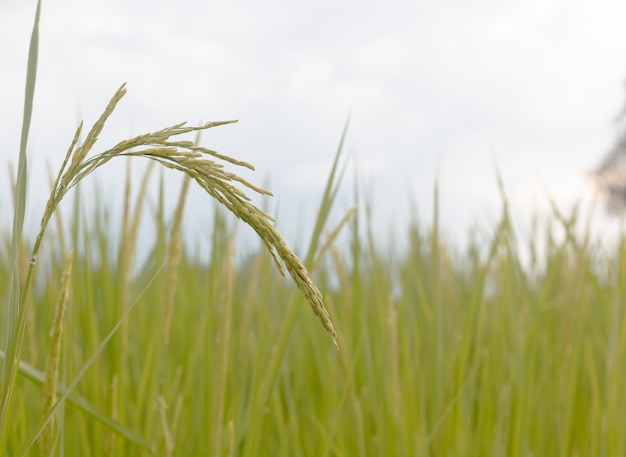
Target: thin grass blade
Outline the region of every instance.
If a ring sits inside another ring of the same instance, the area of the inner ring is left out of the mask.
[[[10,272],[8,305],[9,309],[7,322],[5,347],[10,357],[2,365],[0,409],[0,454],[4,454],[8,435],[6,428],[10,415],[12,397],[19,359],[20,334],[23,330],[23,321],[20,321],[20,307],[21,296],[19,288],[18,264],[25,213],[27,176],[27,157],[26,153],[33,107],[37,69],[39,34],[39,24],[41,5],[41,0],[37,4],[33,29],[31,36],[26,81],[24,110],[17,173],[15,207],[10,254]]]

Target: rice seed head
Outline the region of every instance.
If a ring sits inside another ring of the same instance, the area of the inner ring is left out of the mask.
[[[54,314],[51,330],[49,335],[51,339],[45,374],[44,389],[44,398],[43,413],[46,414],[50,409],[56,400],[56,396],[62,339],[65,315],[69,298],[69,292],[71,272],[73,261],[73,250],[67,256],[61,280],[61,289],[57,301],[55,305]],[[41,444],[42,450],[42,455],[47,455],[52,427],[48,426],[43,432]]]
[[[126,92],[124,83],[114,95],[103,113],[87,135],[81,147],[76,147],[80,129],[76,133],[63,166],[60,171],[42,219],[42,235],[50,217],[67,191],[95,170],[115,157],[144,157],[157,162],[164,166],[184,173],[233,214],[255,230],[270,253],[280,273],[284,275],[285,267],[305,297],[324,328],[331,336],[335,345],[337,335],[323,303],[322,296],[301,261],[286,244],[273,225],[274,219],[252,203],[240,185],[261,195],[272,195],[270,191],[253,185],[236,174],[225,170],[224,164],[217,161],[254,170],[252,165],[200,146],[191,141],[171,138],[193,132],[198,133],[207,129],[237,122],[233,120],[206,123],[196,127],[191,127],[182,122],[158,131],[137,136],[120,142],[112,148],[89,158],[87,156],[93,147],[108,118]]]

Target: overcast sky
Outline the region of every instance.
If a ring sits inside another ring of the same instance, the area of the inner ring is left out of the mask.
[[[201,144],[256,165],[253,183],[267,184],[275,193],[280,229],[295,239],[304,224],[311,223],[346,119],[352,115],[345,150],[356,163],[372,200],[377,228],[406,227],[409,197],[416,202],[420,219],[427,223],[431,218],[434,180],[439,179],[442,222],[448,235],[460,241],[472,223],[495,221],[501,207],[493,165],[497,163],[516,214],[522,222],[533,211],[545,211],[549,195],[564,209],[592,192],[585,174],[599,163],[614,138],[613,120],[622,107],[626,74],[626,3],[616,0],[542,0],[338,1],[296,2],[286,0],[209,2],[193,1],[43,1],[40,35],[39,69],[29,151],[31,163],[30,197],[43,206],[46,159],[59,166],[80,118],[91,126],[121,82],[127,82],[127,93],[101,137],[100,151],[124,138],[178,123],[238,119],[240,123],[205,132]],[[0,161],[17,160],[26,63],[36,1],[0,0]],[[122,165],[101,174],[101,181],[115,199],[122,182]],[[190,212],[201,222],[208,197],[193,194]],[[349,207],[350,175],[335,218]],[[179,181],[167,173],[175,194]],[[7,210],[9,198],[3,197],[0,212]],[[4,170],[0,183],[7,184]]]

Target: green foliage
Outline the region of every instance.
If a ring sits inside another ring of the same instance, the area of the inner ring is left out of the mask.
[[[160,206],[151,215],[164,247],[156,244],[141,268],[122,285],[119,255],[111,257],[110,227],[85,222],[99,219],[105,208],[91,208],[81,215],[76,204],[69,248],[78,253],[73,265],[60,364],[59,394],[81,371],[92,355],[99,352],[57,414],[52,441],[68,455],[358,455],[623,455],[626,448],[621,411],[626,407],[622,384],[626,371],[625,316],[622,298],[626,289],[626,239],[609,255],[576,233],[576,212],[566,218],[557,212],[525,245],[515,238],[506,206],[494,231],[471,243],[465,254],[453,253],[435,229],[423,230],[415,223],[408,229],[407,250],[403,255],[384,254],[374,234],[350,240],[353,249],[330,245],[315,274],[337,328],[340,352],[322,338],[314,320],[298,316],[304,298],[276,272],[270,257],[259,251],[235,263],[233,222],[216,209],[210,259],[198,259],[182,249],[174,276],[167,272],[177,226]],[[50,251],[50,270],[34,291],[15,397],[15,405],[8,442],[9,455],[13,455],[41,421],[44,396],[43,379],[55,302],[60,293],[64,266],[63,252]],[[135,308],[121,316],[117,302],[124,288]],[[535,252],[532,265],[521,264],[519,251]],[[7,287],[8,265],[1,265],[2,291]],[[128,333],[109,334],[123,320]]]

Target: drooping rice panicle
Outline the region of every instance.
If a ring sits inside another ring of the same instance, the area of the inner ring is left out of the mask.
[[[182,123],[151,133],[144,134],[121,142],[112,148],[88,158],[88,154],[92,149],[106,121],[126,92],[124,83],[116,92],[103,113],[91,129],[82,145],[75,147],[80,128],[76,134],[65,162],[70,161],[70,165],[57,177],[57,187],[53,190],[42,219],[42,233],[51,215],[67,191],[95,170],[115,157],[142,157],[151,159],[169,168],[177,170],[192,178],[202,188],[237,217],[250,226],[260,237],[270,253],[279,271],[283,274],[285,267],[298,287],[303,293],[324,328],[332,337],[336,345],[336,333],[323,304],[322,295],[312,281],[306,267],[286,244],[277,230],[273,225],[274,219],[266,213],[251,203],[246,193],[234,184],[238,183],[257,193],[264,195],[272,195],[268,190],[255,186],[234,173],[225,170],[223,164],[207,159],[207,155],[231,164],[254,170],[253,166],[247,163],[199,146],[189,140],[171,141],[172,137],[232,123],[237,121],[210,122],[196,127],[189,127]]]

